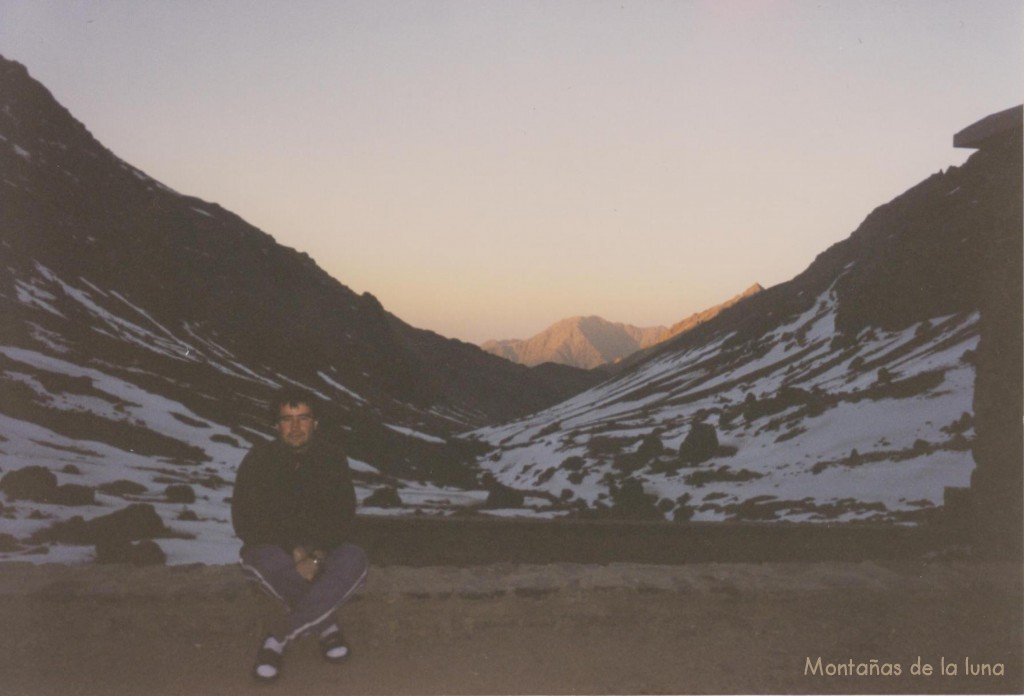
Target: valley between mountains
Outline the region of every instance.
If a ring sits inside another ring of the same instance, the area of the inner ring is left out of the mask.
[[[327,403],[324,435],[342,441],[349,453],[363,516],[699,523],[929,526],[981,508],[998,530],[1011,529],[1020,512],[1020,366],[1021,108],[995,114],[964,130],[960,145],[977,150],[964,165],[933,173],[873,211],[847,239],[823,251],[799,276],[773,287],[753,289],[705,315],[636,343],[641,350],[589,370],[545,361],[529,367],[404,323],[368,293],[357,294],[321,270],[309,256],[285,246],[214,203],[171,190],[106,149],[20,65],[0,58],[0,491],[0,558],[44,563],[93,561],[111,515],[146,557],[175,564],[230,562],[238,553],[227,516],[235,468],[252,443],[270,435],[263,407],[273,390],[292,383],[312,389]]]

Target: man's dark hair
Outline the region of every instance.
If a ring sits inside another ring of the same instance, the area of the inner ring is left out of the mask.
[[[319,400],[311,391],[299,387],[287,386],[280,389],[275,395],[270,404],[269,414],[272,424],[276,424],[280,415],[280,411],[283,406],[297,407],[301,403],[309,407],[314,419],[319,419]]]

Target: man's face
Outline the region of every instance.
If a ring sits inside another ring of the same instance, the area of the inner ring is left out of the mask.
[[[296,449],[304,448],[310,441],[317,426],[317,422],[313,417],[311,407],[303,403],[293,405],[285,404],[280,407],[278,420],[276,426],[280,439],[288,445]]]

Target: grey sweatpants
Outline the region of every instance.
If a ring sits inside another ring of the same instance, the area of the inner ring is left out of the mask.
[[[240,562],[244,572],[270,594],[281,601],[288,608],[282,622],[272,630],[271,634],[282,643],[287,643],[307,633],[325,628],[333,621],[333,614],[365,580],[368,568],[366,553],[356,545],[345,543],[331,550],[322,563],[320,571],[312,582],[307,581],[296,571],[292,555],[277,545],[251,545],[243,548]]]

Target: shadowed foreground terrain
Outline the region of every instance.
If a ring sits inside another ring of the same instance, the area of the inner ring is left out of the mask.
[[[991,561],[891,561],[758,563],[634,564],[502,564],[438,567],[376,566],[366,585],[341,614],[354,652],[347,665],[322,663],[311,640],[291,649],[281,680],[264,688],[252,683],[248,671],[263,621],[275,607],[248,587],[234,566],[131,567],[0,564],[0,694],[406,694],[591,693],[1019,693],[1021,689],[1021,568]],[[851,669],[900,670],[900,676],[832,676],[808,673],[808,662],[832,673]],[[992,676],[966,676],[964,660],[993,665]],[[931,676],[910,674],[917,657],[935,668]],[[956,677],[940,675],[941,659],[958,665]]]

